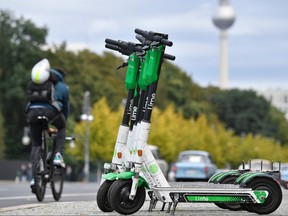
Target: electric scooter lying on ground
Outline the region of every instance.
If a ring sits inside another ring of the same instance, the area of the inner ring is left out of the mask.
[[[168,40],[168,35],[166,34],[144,31],[136,28],[137,39],[140,40],[141,44],[130,43],[106,39],[106,47],[120,52],[125,55],[129,55],[128,66],[125,83],[128,90],[127,101],[121,125],[120,125],[111,164],[104,164],[105,173],[103,175],[103,181],[97,193],[97,203],[100,209],[105,212],[115,211],[121,214],[132,214],[138,211],[142,206],[145,200],[145,188],[149,189],[148,193],[151,199],[150,204],[149,211],[152,211],[158,201],[163,203],[162,211],[168,202],[167,212],[174,213],[179,202],[200,202],[215,203],[217,206],[231,210],[246,210],[260,214],[268,214],[273,212],[280,206],[282,199],[281,185],[287,190],[287,185],[283,184],[279,176],[279,171],[263,172],[257,172],[249,170],[245,171],[229,171],[214,175],[209,182],[187,183],[176,182],[174,183],[168,183],[151,152],[147,144],[150,127],[150,121],[158,83],[162,63],[165,56],[169,59],[174,60],[173,56],[165,54],[165,50],[166,46],[172,46],[172,42]]]

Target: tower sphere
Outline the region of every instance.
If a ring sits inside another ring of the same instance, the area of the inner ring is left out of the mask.
[[[227,0],[220,0],[220,3],[212,19],[213,19],[213,22],[217,28],[218,27],[221,30],[226,30],[233,25],[234,22],[236,17],[235,14],[234,9],[229,5],[229,1]]]

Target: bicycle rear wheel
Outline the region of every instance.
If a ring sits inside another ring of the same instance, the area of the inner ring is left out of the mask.
[[[55,201],[59,201],[61,197],[63,189],[64,178],[65,172],[65,168],[61,167],[62,166],[53,165],[53,160],[51,165],[52,169],[51,178],[51,186],[53,197]]]
[[[37,148],[35,152],[32,164],[32,170],[33,176],[35,183],[33,187],[32,185],[32,192],[35,192],[37,199],[39,202],[43,201],[45,194],[46,188],[46,184],[47,182],[45,178],[45,160],[44,153],[41,147],[37,147]]]

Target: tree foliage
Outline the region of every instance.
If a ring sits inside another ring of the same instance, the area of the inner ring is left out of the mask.
[[[111,52],[105,52],[101,55],[86,49],[74,52],[68,50],[65,41],[60,45],[47,48],[46,39],[48,31],[47,27],[38,27],[30,20],[14,17],[12,12],[0,10],[0,44],[1,48],[0,57],[0,110],[5,128],[0,134],[0,147],[3,139],[4,146],[0,150],[3,157],[3,150],[6,158],[29,158],[30,147],[24,147],[20,144],[23,133],[23,129],[26,123],[24,110],[27,102],[26,86],[30,78],[30,72],[35,63],[44,58],[48,58],[52,67],[61,67],[67,71],[66,80],[70,90],[71,112],[68,122],[68,134],[75,129],[77,133],[82,134],[83,126],[79,119],[82,112],[83,93],[90,90],[91,103],[100,106],[94,114],[94,119],[90,124],[91,130],[98,129],[90,133],[94,138],[90,138],[92,158],[97,157],[107,160],[115,142],[115,133],[117,133],[121,116],[119,107],[126,95],[124,83],[125,77],[125,68],[116,71],[116,68],[124,62],[125,58],[118,57]],[[246,143],[242,146],[252,145],[255,140],[263,139],[263,146],[266,142],[273,147],[276,140],[283,145],[288,145],[288,124],[283,115],[263,98],[258,96],[252,91],[231,90],[223,91],[215,87],[202,88],[198,85],[183,71],[172,63],[165,60],[161,72],[156,99],[152,127],[159,126],[151,131],[150,143],[159,144],[167,160],[172,161],[179,149],[192,148],[206,148],[214,146],[211,150],[217,157],[217,163],[222,164],[227,157],[225,148],[232,147],[240,151],[244,136]],[[72,151],[78,152],[79,160],[84,155],[78,148]],[[232,162],[234,155],[228,160]],[[154,134],[154,131],[159,131],[159,134]],[[268,137],[269,143],[263,136]],[[101,126],[97,125],[104,120]],[[83,145],[83,141],[77,145]]]
[[[276,161],[278,160],[287,161],[288,149],[279,145],[276,140],[259,135],[254,136],[251,132],[244,136],[236,136],[233,130],[226,130],[222,123],[218,120],[216,116],[212,116],[209,121],[206,115],[200,115],[198,119],[189,118],[191,119],[184,118],[182,114],[175,111],[172,104],[162,111],[157,108],[153,108],[151,128],[148,143],[156,145],[160,148],[161,155],[169,162],[175,162],[179,153],[184,150],[204,150],[210,152],[218,167],[224,167],[229,163],[232,167],[236,168],[241,164],[242,160],[248,160],[254,158],[262,158]],[[90,134],[89,138],[90,148],[90,162],[96,159],[111,162],[113,152],[118,130],[123,112],[122,108],[112,112],[105,98],[101,98],[93,107],[92,113],[95,119],[90,123]],[[79,160],[83,160],[85,139],[86,122],[81,122],[76,125],[75,130],[77,141],[76,149],[69,149],[68,153]]]
[[[232,128],[237,135],[241,135],[251,133],[255,135],[260,134],[267,137],[272,137],[278,140],[283,143],[288,143],[287,134],[283,131],[287,131],[288,127],[288,123],[285,119],[284,114],[279,111],[273,107],[271,105],[265,98],[261,96],[257,96],[256,92],[249,90],[243,90],[233,89],[231,90],[221,91],[210,95],[210,99],[215,108],[215,111],[219,117],[219,119],[225,123],[227,128]]]
[[[185,118],[198,117],[202,113],[207,113],[211,110],[208,102],[203,100],[204,92],[202,88],[198,85],[184,72],[170,62],[169,61],[165,61],[162,67],[158,86],[157,95],[156,106],[162,110],[166,108],[172,102],[175,106],[175,110],[182,113]]]
[[[196,119],[185,119],[179,114],[174,112],[172,106],[162,112],[157,111],[153,115],[151,129],[151,133],[149,138],[149,142],[158,145],[164,158],[170,162],[175,162],[179,153],[184,150],[204,150],[210,152],[210,153],[218,166],[223,167],[228,163],[236,168],[240,164],[242,160],[247,160],[254,158],[265,158],[271,160],[282,160],[287,161],[286,157],[288,152],[286,147],[281,147],[276,140],[267,138],[260,135],[255,136],[250,133],[245,136],[235,136],[233,130],[226,130],[222,123],[218,120],[216,116],[211,117],[209,121],[205,114]]]
[[[87,50],[83,50],[76,53],[67,50],[65,42],[62,45],[58,47],[56,46],[51,49],[49,49],[48,54],[49,59],[54,67],[61,67],[65,69],[67,74],[65,79],[70,88],[72,116],[76,119],[81,115],[83,94],[85,91],[89,91],[91,96],[91,100],[93,103],[97,101],[102,97],[106,97],[109,105],[113,110],[117,109],[122,100],[125,96],[125,88],[123,84],[125,71],[124,70],[114,71],[124,60],[105,51],[102,56]]]
[[[0,114],[0,160],[3,159],[4,159],[5,153],[4,155],[5,151],[5,147],[6,148],[4,140],[5,140],[4,138],[5,132],[5,128],[3,124],[3,117],[1,111]]]
[[[0,109],[3,115],[6,133],[10,135],[5,136],[6,151],[5,152],[6,157],[10,158],[17,157],[21,151],[25,152],[25,148],[20,145],[21,136],[23,135],[23,128],[25,124],[24,111],[27,100],[26,97],[26,86],[31,74],[26,72],[31,69],[36,60],[40,59],[43,54],[41,47],[45,44],[45,40],[47,33],[47,28],[39,28],[34,25],[32,21],[21,18],[15,18],[11,12],[0,10],[0,45],[1,49],[0,56],[0,100],[1,102]]]
[[[98,102],[94,104],[92,111],[93,119],[94,120],[90,122],[84,121],[78,123],[75,128],[76,142],[76,147],[73,149],[68,149],[67,152],[73,155],[77,160],[84,161],[84,152],[86,139],[89,139],[90,160],[99,159],[109,161],[112,157],[113,152],[117,134],[119,126],[121,121],[122,113],[122,108],[117,111],[113,112],[109,106],[105,98],[101,98]],[[87,137],[87,130],[91,131],[89,137]]]

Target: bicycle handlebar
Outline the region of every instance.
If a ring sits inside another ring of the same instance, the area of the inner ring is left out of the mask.
[[[65,139],[68,141],[75,141],[75,137],[71,136],[72,137],[66,137]]]
[[[166,39],[167,38],[162,38],[168,35],[157,33],[150,31],[146,31],[136,28],[135,30],[135,34],[136,33],[151,41],[153,41],[161,43],[163,45],[165,45],[171,47],[173,44],[173,42]]]

